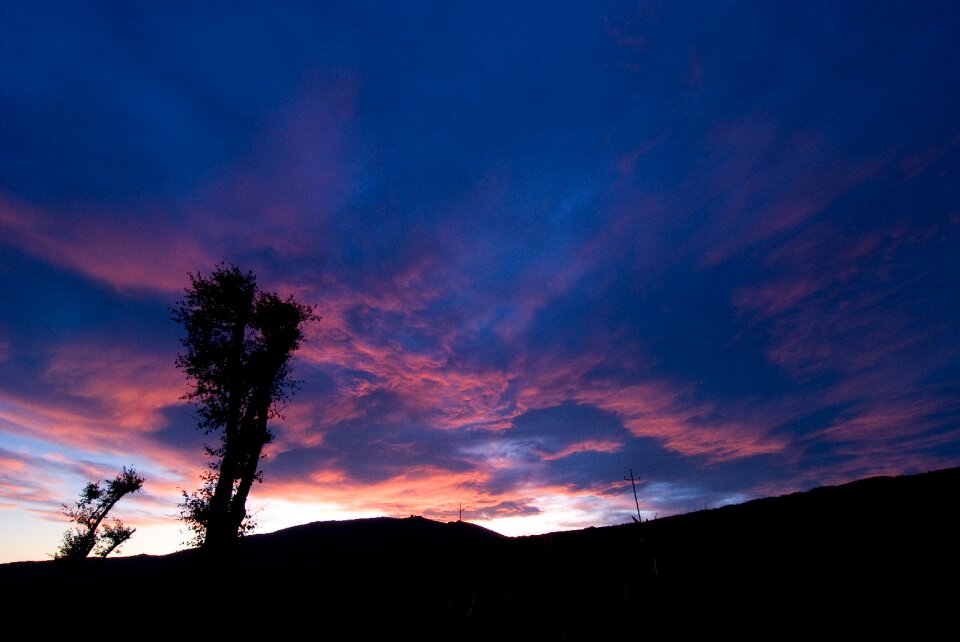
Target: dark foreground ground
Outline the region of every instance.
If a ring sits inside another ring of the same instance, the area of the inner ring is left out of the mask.
[[[467,523],[440,523],[416,517],[315,523],[244,539],[230,561],[213,562],[197,551],[71,563],[31,562],[0,565],[0,591],[5,623],[71,630],[81,637],[138,637],[142,633],[172,633],[187,639],[217,631],[241,636],[274,635],[338,639],[411,633],[423,637],[639,638],[669,638],[689,634],[735,634],[763,636],[898,633],[911,638],[945,628],[955,634],[960,617],[960,533],[958,522],[960,468],[907,477],[879,478],[642,523],[511,539]]]

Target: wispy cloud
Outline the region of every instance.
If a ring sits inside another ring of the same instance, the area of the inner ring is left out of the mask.
[[[0,225],[4,228],[7,242],[54,265],[78,272],[83,275],[121,290],[175,292],[182,291],[186,275],[198,266],[210,265],[215,261],[199,240],[183,234],[176,225],[150,216],[118,220],[112,215],[106,220],[81,205],[64,217],[62,211],[58,217],[40,208],[15,203],[0,193]]]

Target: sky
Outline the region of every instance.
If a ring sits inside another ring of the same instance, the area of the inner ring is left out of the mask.
[[[113,509],[136,533],[123,553],[171,553],[190,538],[176,517],[182,492],[197,489],[206,464],[196,410],[183,400],[189,382],[175,364],[183,331],[169,315],[195,273],[208,274],[222,261],[256,273],[260,287],[317,307],[292,365],[301,387],[283,409],[248,504],[262,532],[311,521],[389,515],[468,520],[511,535],[629,522],[637,510],[628,476],[635,475],[640,513],[646,519],[879,475],[909,474],[960,465],[960,5],[953,2],[410,2],[297,3],[0,2],[0,561],[50,558],[68,525],[60,505],[74,502],[83,484],[133,466],[147,478],[143,491]],[[890,506],[892,518],[911,507]]]

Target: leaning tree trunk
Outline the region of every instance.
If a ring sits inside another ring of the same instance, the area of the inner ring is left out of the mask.
[[[266,429],[266,416],[256,420],[257,427],[255,433],[250,436],[250,442],[243,462],[239,472],[239,482],[231,504],[231,508],[229,517],[231,532],[238,533],[247,514],[245,504],[254,480],[257,476],[257,470],[263,447],[271,439]]]
[[[239,478],[238,469],[241,465],[238,449],[243,438],[241,427],[244,401],[247,395],[244,389],[243,363],[244,341],[248,323],[248,317],[238,318],[234,326],[229,361],[228,405],[223,440],[223,454],[218,470],[218,476],[213,495],[210,500],[208,518],[203,546],[207,549],[227,549],[236,537],[236,531],[231,529],[230,513],[235,481]]]

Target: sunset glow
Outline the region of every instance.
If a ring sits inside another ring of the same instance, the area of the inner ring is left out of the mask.
[[[959,5],[725,3],[609,3],[356,3],[308,8],[261,2],[222,10],[191,6],[4,3],[0,11],[0,469],[0,562],[50,557],[68,523],[59,512],[89,480],[109,478],[131,464],[147,478],[143,491],[116,508],[136,533],[122,553],[168,553],[189,539],[175,519],[182,493],[196,488],[206,463],[195,410],[183,400],[188,381],[174,365],[181,335],[169,312],[194,275],[226,260],[256,273],[260,286],[317,307],[292,371],[302,384],[284,408],[248,505],[263,532],[312,521],[387,515],[469,520],[511,536],[628,522],[637,511],[627,474],[635,471],[641,514],[649,518],[878,475],[904,474],[960,465],[960,27]]]

